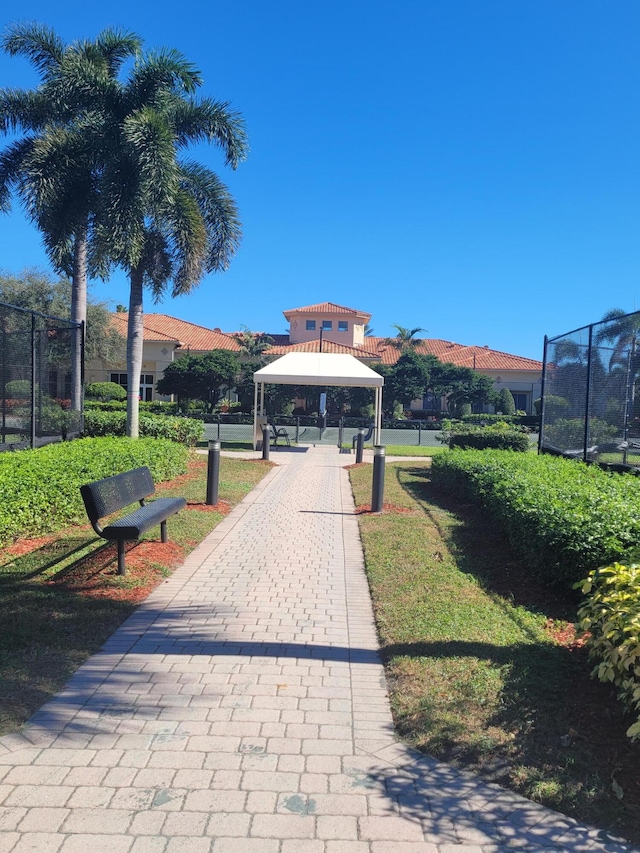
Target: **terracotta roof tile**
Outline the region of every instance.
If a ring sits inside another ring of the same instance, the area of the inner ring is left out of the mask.
[[[371,314],[361,311],[343,306],[330,302],[325,302],[307,306],[285,310],[283,313],[287,320],[290,315],[303,313],[318,314],[351,314],[367,321],[371,319]]]
[[[360,359],[375,360],[379,359],[378,353],[374,350],[348,346],[343,344],[324,339],[322,346],[322,351],[328,353],[350,354]],[[320,341],[316,339],[311,341],[296,344],[275,346],[269,348],[266,352],[270,355],[283,355],[290,352],[320,352]]]
[[[240,351],[240,345],[234,337],[226,334],[217,329],[213,330],[182,320],[162,314],[143,314],[144,340],[170,340],[180,344],[184,348],[196,351],[209,351],[215,349],[226,349],[236,352]],[[111,315],[120,330],[123,326],[126,335],[127,313],[120,314],[116,313]]]
[[[505,370],[542,370],[542,362],[524,357],[513,355],[485,347],[460,345],[456,343],[440,339],[420,339],[415,350],[420,354],[432,354],[442,361],[473,368],[479,371],[484,369]],[[365,345],[379,353],[382,363],[387,364],[394,364],[401,355],[401,351],[392,346],[385,343],[386,338],[372,337],[365,339]]]

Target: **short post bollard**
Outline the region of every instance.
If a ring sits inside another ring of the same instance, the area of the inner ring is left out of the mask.
[[[269,461],[270,443],[270,430],[269,425],[265,425],[262,430],[262,459],[268,461]]]
[[[384,488],[385,466],[385,447],[377,445],[374,447],[373,470],[372,499],[371,504],[371,511],[375,513],[382,511],[383,506]]]
[[[365,428],[359,428],[356,439],[356,464],[362,463],[363,461],[364,440],[365,432]]]
[[[210,440],[208,443],[208,459],[207,478],[206,505],[216,505],[218,501],[221,441],[217,440]]]

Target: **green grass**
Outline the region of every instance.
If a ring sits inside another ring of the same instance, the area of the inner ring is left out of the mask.
[[[575,605],[559,599],[545,587],[536,585],[483,516],[440,495],[430,485],[428,465],[408,462],[387,465],[384,500],[396,509],[379,515],[360,515],[359,519],[376,619],[391,690],[393,710],[398,733],[418,749],[480,773],[546,805],[587,822],[613,829],[637,842],[640,838],[640,795],[636,781],[640,747],[629,743],[624,734],[627,724],[611,690],[589,678],[591,666],[583,649],[557,641],[574,617]],[[351,470],[356,505],[370,501],[371,466]],[[622,801],[615,795],[614,782],[625,791]]]
[[[68,528],[51,537],[46,537],[35,549],[21,555],[5,549],[0,558],[0,735],[14,731],[63,684],[88,656],[98,650],[153,586],[160,582],[224,517],[221,513],[203,510],[206,487],[206,457],[194,456],[187,474],[158,487],[157,496],[182,495],[192,505],[169,519],[167,524],[169,541],[167,547],[159,544],[159,527],[148,532],[141,545],[127,546],[127,576],[118,576],[116,546],[96,537],[88,525]],[[219,499],[232,506],[242,499],[271,467],[262,462],[223,458],[221,464]],[[145,542],[154,543],[148,557],[144,558]]]
[[[436,454],[448,452],[448,446],[444,445],[432,446],[419,445],[421,446],[411,445],[386,445],[386,456],[392,456],[431,457]]]

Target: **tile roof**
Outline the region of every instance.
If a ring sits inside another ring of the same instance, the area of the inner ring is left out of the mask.
[[[366,349],[358,347],[353,347],[339,343],[324,339],[322,343],[322,352],[331,353],[350,354],[360,359],[371,360],[379,360],[379,356],[376,350]],[[282,355],[292,352],[320,352],[320,343],[318,339],[313,340],[296,344],[290,344],[270,347],[266,352],[270,355]]]
[[[307,306],[285,310],[283,313],[287,321],[291,315],[296,314],[351,314],[367,321],[371,319],[371,315],[367,312],[361,311],[343,306],[330,302],[325,302]]]
[[[542,362],[524,357],[514,355],[491,349],[486,346],[467,346],[440,339],[419,339],[415,351],[420,354],[432,354],[442,361],[473,368],[479,371],[486,370],[542,370]],[[383,364],[394,364],[401,355],[401,351],[384,342],[388,339],[376,337],[365,338],[365,345],[370,349],[377,350]]]
[[[225,349],[237,352],[241,349],[236,339],[231,335],[226,334],[217,329],[212,330],[165,314],[143,314],[144,333],[142,338],[146,341],[169,341],[177,343],[181,347],[196,351],[209,351],[215,349]],[[113,313],[112,319],[119,332],[126,337],[127,313]]]

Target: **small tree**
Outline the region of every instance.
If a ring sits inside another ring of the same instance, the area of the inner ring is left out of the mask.
[[[233,387],[240,368],[237,356],[232,352],[225,350],[215,350],[201,355],[183,355],[165,368],[163,377],[157,381],[156,390],[163,395],[176,395],[179,401],[199,400],[205,403],[211,411],[223,394],[224,390],[228,391]]]
[[[511,391],[507,388],[502,388],[498,395],[495,406],[497,412],[506,415],[514,415],[516,412],[515,402]]]

